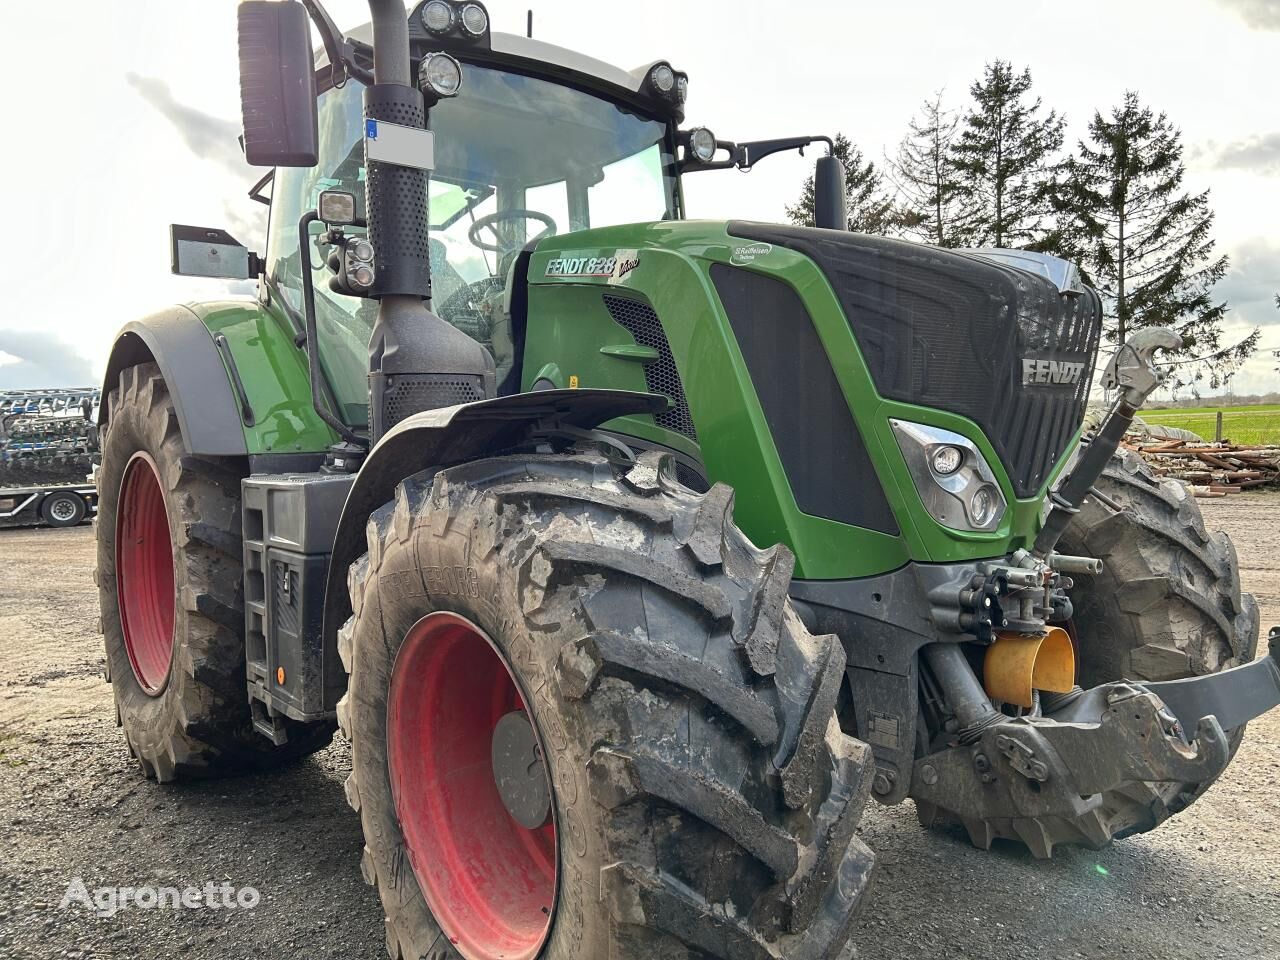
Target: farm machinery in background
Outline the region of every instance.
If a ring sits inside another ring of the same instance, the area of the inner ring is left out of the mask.
[[[0,526],[44,524],[52,526],[75,526],[96,512],[97,495],[92,476],[98,457],[97,413],[101,394],[97,388],[56,388],[52,389],[0,391]]]
[[[818,229],[685,219],[683,178],[753,164],[826,137],[734,142],[683,124],[690,77],[662,59],[630,72],[532,38],[494,32],[481,2],[370,0],[371,26],[343,35],[315,0],[239,3],[245,159],[273,169],[251,192],[272,209],[263,255],[214,228],[173,227],[172,268],[182,274],[258,280],[258,296],[178,306],[126,325],[114,343],[104,385],[97,572],[108,670],[124,740],[143,773],[160,781],[269,768],[324,747],[336,726],[353,744],[345,795],[363,823],[362,875],[380,894],[392,958],[825,960],[844,953],[874,858],[856,831],[864,804],[913,802],[924,825],[956,824],[981,848],[1009,840],[1047,858],[1061,844],[1101,845],[1155,827],[1193,801],[1226,769],[1249,720],[1280,703],[1280,650],[1257,660],[1258,606],[1241,588],[1231,541],[1205,529],[1194,501],[1117,447],[1159,377],[1155,356],[1179,342],[1170,331],[1141,331],[1104,366],[1115,400],[1095,432],[1081,428],[1101,330],[1101,301],[1068,262],[1017,250],[953,251],[844,231],[842,172],[830,155],[814,168]]]

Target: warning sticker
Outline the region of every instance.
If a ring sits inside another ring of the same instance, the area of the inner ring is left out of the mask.
[[[897,750],[899,746],[900,719],[892,715],[871,712],[868,716],[868,740],[871,744],[881,746],[887,749]]]

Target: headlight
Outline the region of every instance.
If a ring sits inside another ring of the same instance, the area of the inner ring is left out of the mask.
[[[487,31],[489,26],[488,16],[482,7],[474,3],[470,3],[463,7],[460,13],[460,22],[464,33],[474,38],[482,37]]]
[[[688,93],[689,81],[686,75],[680,74],[677,80],[677,101],[682,104],[686,102],[688,97]]]
[[[367,289],[371,287],[373,283],[375,274],[372,266],[364,263],[359,263],[347,274],[352,286],[358,289]]]
[[[969,517],[975,527],[982,528],[989,523],[996,511],[998,491],[990,485],[984,485],[977,488],[969,499],[968,507]]]
[[[922,503],[930,515],[942,525],[955,530],[986,532],[994,530],[1006,512],[1007,503],[992,471],[982,454],[972,442],[958,433],[927,425],[894,419],[890,422]]]
[[[457,95],[462,81],[461,67],[456,59],[446,53],[438,52],[424,56],[419,72],[419,82],[424,91],[432,93],[438,98],[449,98]]]
[[[717,141],[715,135],[708,129],[704,127],[698,127],[691,131],[689,137],[689,146],[690,152],[695,159],[703,163],[708,163],[712,161],[717,150]]]
[[[454,14],[451,6],[443,0],[432,0],[423,7],[421,15],[424,24],[428,31],[437,34],[444,34],[452,27]]]
[[[650,74],[650,82],[655,91],[665,97],[670,96],[676,87],[677,79],[674,71],[669,64],[661,63],[653,68]]]
[[[962,464],[964,457],[963,452],[959,447],[948,445],[935,447],[930,455],[930,462],[934,472],[941,476],[948,476],[956,472]]]
[[[352,258],[357,261],[365,262],[372,261],[374,254],[373,244],[366,239],[360,238],[353,241],[348,249]]]

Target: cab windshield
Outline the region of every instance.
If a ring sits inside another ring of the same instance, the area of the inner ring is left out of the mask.
[[[434,311],[493,350],[501,379],[514,361],[509,324],[502,308],[515,259],[527,243],[542,237],[600,226],[678,218],[675,166],[665,125],[592,94],[537,78],[464,63],[461,93],[430,110],[436,157],[429,190],[430,240]],[[296,309],[302,309],[297,223],[303,211],[315,208],[320,191],[338,189],[354,192],[364,210],[362,86],[350,81],[343,88],[329,90],[320,97],[320,160],[316,167],[279,169],[273,189],[268,268],[276,285]],[[321,359],[344,419],[361,426],[366,416],[367,341],[376,315],[377,302],[332,294],[327,285],[326,251],[315,244],[322,227],[314,223],[311,240]]]

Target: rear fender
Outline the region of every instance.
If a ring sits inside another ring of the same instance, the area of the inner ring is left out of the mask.
[[[533,434],[562,426],[589,429],[623,415],[660,413],[668,405],[665,396],[604,389],[569,389],[525,393],[418,413],[396,424],[369,453],[349,493],[338,524],[328,570],[323,623],[323,649],[326,709],[333,710],[347,683],[337,655],[337,631],[352,613],[346,584],[348,568],[366,549],[365,527],[371,513],[392,499],[401,480],[428,469],[452,466],[519,447]]]

